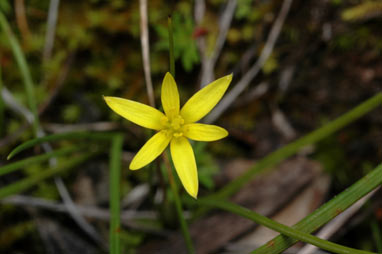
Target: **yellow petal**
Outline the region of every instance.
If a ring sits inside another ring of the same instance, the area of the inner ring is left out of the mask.
[[[148,140],[145,144],[138,152],[135,156],[130,164],[129,169],[134,170],[139,169],[145,166],[151,162],[161,154],[168,145],[170,141],[171,137],[171,136],[166,135],[168,134],[164,131],[160,131]]]
[[[197,198],[198,188],[198,180],[197,169],[194,154],[191,146],[189,142],[186,138],[182,137],[174,138],[171,141],[170,147],[172,159],[174,163],[177,173],[183,185],[186,190],[192,197]]]
[[[112,110],[121,116],[134,123],[147,128],[157,130],[161,130],[163,127],[163,122],[166,117],[163,113],[156,109],[147,105],[133,101],[121,98],[115,97],[104,97],[107,104]]]
[[[164,78],[162,85],[161,94],[161,98],[162,104],[164,111],[169,118],[171,118],[174,116],[179,114],[179,95],[176,83],[174,79],[171,74],[167,72]]]
[[[187,124],[183,126],[183,132],[185,136],[193,140],[202,141],[213,141],[221,139],[227,136],[228,132],[224,129],[218,126],[214,125],[203,124],[195,123],[190,123],[192,124]]]
[[[180,113],[186,123],[190,123],[198,121],[211,111],[214,106],[218,103],[224,94],[228,87],[232,79],[232,74],[231,74],[214,81],[199,91],[189,99],[183,107]]]

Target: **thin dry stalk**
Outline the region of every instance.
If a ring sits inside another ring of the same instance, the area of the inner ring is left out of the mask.
[[[24,0],[15,0],[15,12],[17,25],[20,30],[23,40],[24,44],[27,40],[29,36],[30,38],[30,32],[26,16],[25,5]]]
[[[210,123],[214,122],[223,113],[227,110],[227,109],[245,89],[249,86],[250,82],[254,79],[261,69],[271,54],[282,29],[284,22],[292,4],[292,0],[284,0],[281,9],[277,18],[273,25],[264,47],[258,59],[255,63],[236,85],[233,89],[228,92],[227,94],[208,116],[206,118],[205,122]]]
[[[151,77],[150,58],[149,53],[149,40],[148,25],[147,4],[147,0],[141,0],[139,1],[140,5],[140,35],[142,51],[142,55],[144,71],[145,80],[147,93],[149,101],[149,104],[153,107],[155,107],[155,99],[154,95],[152,82]]]
[[[54,43],[56,26],[57,22],[58,13],[58,9],[60,0],[51,0],[50,2],[48,14],[47,25],[47,30],[45,36],[45,43],[43,53],[43,63],[46,63],[51,57],[53,47]]]
[[[217,59],[220,55],[226,39],[229,28],[230,28],[234,13],[237,4],[237,0],[230,0],[227,4],[225,9],[220,18],[219,25],[219,32],[216,43],[212,52],[209,55],[205,50],[205,45],[204,38],[200,38],[203,40],[198,44],[199,50],[202,56],[202,69],[200,86],[204,87],[215,79],[214,71]],[[201,17],[199,12],[197,17],[196,15],[198,9],[202,9],[204,15],[205,3],[202,1],[197,1],[195,8],[195,18],[200,25],[202,17]]]

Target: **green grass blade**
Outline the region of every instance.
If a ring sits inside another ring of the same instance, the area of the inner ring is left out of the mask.
[[[378,93],[348,112],[318,129],[279,149],[262,159],[254,166],[220,190],[216,193],[211,195],[222,199],[230,196],[236,192],[244,185],[250,181],[256,175],[275,166],[282,161],[298,152],[302,148],[306,146],[317,142],[327,137],[347,125],[366,114],[373,109],[382,104],[382,93]]]
[[[51,158],[62,156],[78,151],[84,148],[82,147],[84,146],[79,146],[75,145],[77,146],[72,146],[60,149],[44,154],[31,157],[0,167],[0,176],[7,174],[24,167],[36,163],[42,162],[50,159]]]
[[[38,144],[51,141],[67,140],[74,139],[85,139],[104,140],[109,141],[115,134],[116,133],[108,132],[86,132],[82,131],[80,132],[70,132],[55,134],[29,140],[21,144],[11,151],[7,158],[8,160],[15,156],[17,154],[24,150],[32,147]]]
[[[16,37],[12,31],[7,20],[2,12],[0,10],[0,26],[6,36],[5,36],[8,40],[12,50],[14,56],[20,70],[24,85],[27,96],[28,102],[29,107],[34,117],[33,126],[34,131],[37,136],[39,127],[40,126],[39,121],[37,108],[36,95],[34,88],[34,86],[30,72],[25,57]]]
[[[217,207],[219,208],[238,215],[244,217],[264,226],[281,233],[286,236],[292,237],[297,240],[312,244],[320,248],[334,253],[343,254],[370,254],[373,252],[364,251],[351,248],[318,238],[309,234],[287,226],[279,223],[259,214],[252,211],[248,209],[229,202],[216,200],[212,199],[206,199],[200,202],[200,203],[205,205]]]
[[[59,174],[61,174],[81,164],[86,161],[90,158],[99,153],[100,152],[91,152],[74,158],[73,158],[65,163],[55,168],[45,170],[27,178],[21,180],[15,183],[5,186],[0,189],[0,199],[7,197],[14,194],[17,194],[35,185],[44,180]]]
[[[377,250],[378,252],[382,253],[382,230],[381,223],[379,222],[377,218],[373,218],[372,222],[371,223],[371,229],[373,237],[374,242]]]
[[[293,226],[294,229],[308,233],[313,232],[345,210],[357,201],[382,183],[382,163],[372,171],[341,193]],[[294,244],[297,240],[284,236],[277,236],[264,245],[252,252],[254,254],[275,254],[280,253]]]
[[[120,247],[120,192],[121,170],[121,166],[123,138],[122,134],[116,134],[112,139],[110,154],[110,208],[111,212],[110,225],[110,254],[121,254]]]

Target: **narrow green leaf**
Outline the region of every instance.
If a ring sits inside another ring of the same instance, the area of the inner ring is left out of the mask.
[[[235,204],[224,201],[213,199],[203,199],[200,203],[205,205],[217,207],[219,208],[238,215],[244,217],[264,226],[274,230],[286,236],[293,237],[293,239],[299,240],[316,246],[322,249],[332,252],[340,254],[372,254],[372,252],[364,251],[351,248],[318,238],[309,234],[287,226],[279,223],[259,214],[252,211],[248,209]]]
[[[0,176],[7,174],[24,167],[36,163],[42,162],[50,159],[50,158],[62,156],[78,151],[84,148],[82,147],[84,146],[79,146],[75,145],[77,146],[73,146],[56,150],[45,154],[30,157],[26,159],[22,160],[0,167]]]
[[[317,142],[327,137],[347,125],[368,113],[370,111],[382,104],[382,93],[377,93],[376,95],[370,98],[353,109],[341,116],[318,129],[279,149],[270,154],[258,162],[254,166],[220,190],[216,194],[212,194],[213,197],[226,198],[238,191],[241,187],[253,179],[253,177],[275,166],[282,161],[295,154],[301,149],[306,146]]]
[[[371,222],[371,229],[373,237],[374,242],[377,250],[378,252],[382,253],[382,240],[381,242],[382,236],[382,223],[376,218],[378,217],[374,217]]]
[[[1,188],[0,191],[0,199],[5,198],[5,197],[19,193],[35,185],[44,180],[59,174],[61,174],[81,164],[86,161],[90,158],[100,153],[98,152],[92,152],[73,158],[65,163],[55,168],[45,170],[39,173],[14,183]]]
[[[70,132],[55,134],[29,140],[21,144],[11,151],[7,158],[8,160],[15,156],[17,154],[26,149],[45,142],[54,141],[64,140],[75,139],[83,139],[106,140],[110,140],[115,134],[116,133],[108,132],[86,132],[80,131],[82,132]]]
[[[40,127],[37,108],[36,95],[34,88],[34,86],[28,65],[27,64],[24,54],[20,46],[16,37],[12,31],[7,20],[2,12],[0,10],[0,27],[3,31],[10,44],[12,51],[21,73],[23,80],[25,89],[27,96],[29,107],[34,117],[33,126],[34,131],[36,136],[38,135],[38,131]]]
[[[348,188],[315,211],[293,226],[294,229],[308,233],[313,232],[345,210],[357,201],[382,183],[382,163],[372,171]],[[264,245],[252,252],[254,254],[276,254],[280,253],[294,244],[297,240],[284,236],[277,236]]]

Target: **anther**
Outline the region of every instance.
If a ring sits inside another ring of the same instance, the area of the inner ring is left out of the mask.
[[[167,117],[165,116],[163,116],[160,121],[162,122],[160,123],[164,126],[166,126],[167,125],[169,121]]]
[[[176,132],[172,134],[174,135],[172,136],[176,137],[176,138],[184,136],[183,135],[183,133],[181,132]]]

